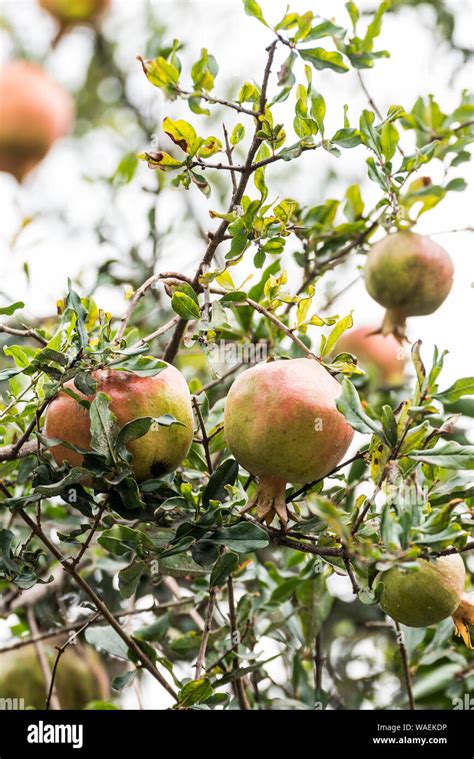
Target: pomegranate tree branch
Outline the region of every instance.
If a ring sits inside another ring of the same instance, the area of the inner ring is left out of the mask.
[[[404,642],[404,635],[399,624],[396,620],[395,625],[397,636],[397,640],[399,647],[402,660],[406,687],[410,710],[415,710],[415,703],[413,695],[411,675],[406,648]]]
[[[101,519],[107,504],[107,498],[101,506],[100,506],[98,510],[92,526],[88,534],[86,539],[79,550],[76,556],[71,561],[71,565],[76,568],[80,562],[91,544],[94,536],[99,527]]]
[[[114,339],[114,345],[120,345],[131,318],[135,309],[148,290],[150,290],[158,281],[163,280],[177,279],[182,280],[184,276],[179,273],[171,271],[152,275],[136,290],[124,315],[122,316],[120,326]],[[143,338],[140,342],[145,342],[147,338]],[[151,333],[153,338],[157,335],[155,333]]]
[[[49,710],[51,702],[55,689],[55,682],[59,661],[69,645],[73,642],[75,638],[91,625],[100,615],[99,612],[85,623],[70,637],[69,636],[63,645],[56,647],[57,653],[51,674],[51,678],[47,696],[45,706],[45,710]]]
[[[287,503],[292,501],[296,499],[305,494],[326,478],[331,476],[346,466],[358,460],[362,460],[365,454],[359,452],[349,459],[343,462],[337,466],[330,472],[324,477],[307,484],[303,486],[299,489],[289,495],[285,499]]]
[[[209,591],[209,596],[205,618],[205,624],[202,636],[196,664],[195,667],[196,669],[194,679],[197,680],[200,678],[201,671],[203,667],[208,644],[212,621],[216,597],[216,587],[211,587]]]
[[[47,656],[42,642],[38,640],[38,629],[33,609],[30,605],[27,609],[27,619],[29,627],[35,639],[34,646],[42,674],[45,686],[45,688],[51,677],[51,671]],[[56,691],[54,688],[54,681],[52,681],[52,685],[49,690],[48,698],[53,707],[54,710],[61,710],[61,705]]]
[[[255,156],[262,141],[258,134],[260,130],[260,123],[259,119],[264,113],[267,100],[267,93],[268,83],[276,47],[278,40],[275,40],[267,49],[268,57],[263,77],[258,111],[252,113],[256,121],[253,137],[244,167],[236,187],[232,194],[229,206],[228,213],[232,213],[235,207],[240,204],[253,170],[252,166]],[[201,275],[212,262],[217,249],[223,240],[229,225],[229,221],[223,219],[215,233],[210,238],[204,255],[193,279],[193,285],[198,285]],[[173,335],[166,349],[163,357],[166,362],[173,363],[179,348],[187,323],[185,319],[179,319]]]
[[[199,97],[210,104],[219,104],[243,114],[248,115],[252,117],[256,117],[256,112],[237,103],[225,99],[214,97],[203,92],[199,92]],[[196,93],[181,89],[182,88],[177,88],[176,90],[179,95],[186,96],[196,96]]]
[[[9,334],[13,336],[25,337],[29,337],[36,340],[44,346],[48,345],[48,340],[45,338],[34,329],[33,328],[17,329],[4,324],[0,324],[0,333],[4,333]]]
[[[196,397],[193,397],[192,402],[197,415],[200,427],[202,440],[201,440],[204,450],[209,474],[212,475],[213,471],[213,466],[209,446],[209,438],[206,431],[204,419],[201,411],[199,402]]]
[[[133,638],[129,637],[112,613],[87,582],[78,572],[72,563],[68,561],[51,541],[41,528],[26,512],[23,508],[17,508],[16,512],[55,558],[60,562],[64,569],[73,579],[78,586],[82,589],[109,624],[135,655],[142,665],[167,691],[177,701],[177,695],[172,687]]]
[[[232,668],[235,674],[239,668],[238,646],[240,635],[238,630],[233,581],[231,574],[227,582],[229,613],[232,649],[235,653],[232,664]],[[233,684],[241,710],[249,710],[250,708],[242,678],[236,675]]]
[[[38,641],[45,641],[70,632],[74,632],[84,624],[84,619],[79,621],[48,631],[39,634],[35,636],[29,636],[6,646],[0,649],[0,654],[20,649]],[[115,612],[113,615],[115,619],[147,613],[155,613],[168,609],[173,610],[188,605],[193,602],[193,597],[187,597],[180,600],[168,602],[157,605],[156,604],[149,607]]]
[[[19,448],[17,443],[0,447],[0,462],[23,458],[37,452],[37,440],[31,440],[33,441],[24,442]]]

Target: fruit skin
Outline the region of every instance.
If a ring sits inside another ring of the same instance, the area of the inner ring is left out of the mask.
[[[382,331],[386,333],[402,328],[407,317],[433,313],[444,302],[452,287],[454,268],[449,254],[439,245],[429,238],[410,231],[401,231],[389,235],[373,245],[368,255],[365,267],[365,281],[368,292],[375,300],[387,309],[387,313]]]
[[[464,590],[465,576],[465,567],[460,554],[453,554],[430,560],[419,559],[418,570],[412,570],[394,567],[383,574],[380,579],[385,585],[380,602],[382,609],[395,620],[411,627],[425,627],[437,623],[450,616],[458,607]]]
[[[277,513],[284,527],[289,519],[285,503],[285,482],[304,484],[323,477],[339,463],[351,443],[353,431],[334,403],[341,392],[340,384],[315,360],[305,358],[269,362],[245,370],[233,383],[227,397],[224,416],[224,430],[227,443],[236,460],[252,474],[259,478],[259,485],[255,495],[245,509],[256,505],[258,517],[270,524]]]
[[[98,18],[110,5],[110,0],[39,0],[39,5],[59,21],[62,26],[69,26],[76,23],[83,23],[92,22]]]
[[[89,647],[81,648],[80,652],[73,646],[68,646],[60,659],[55,679],[55,683],[59,701],[62,709],[82,709],[92,700],[107,700],[110,695],[110,687],[108,675],[97,653]],[[26,708],[44,709],[47,693],[42,671],[33,644],[20,650],[0,654],[0,699],[24,699]],[[57,652],[52,648],[47,648],[46,652],[49,665],[53,667]]]
[[[132,420],[145,416],[158,417],[169,413],[184,425],[161,426],[150,430],[142,437],[128,443],[127,447],[133,456],[132,470],[139,481],[159,477],[175,470],[187,455],[193,439],[193,417],[190,394],[184,377],[175,367],[169,365],[158,374],[150,377],[140,377],[130,372],[107,369],[96,370],[91,374],[97,382],[97,392],[106,393],[111,399],[110,408],[117,418],[120,427]],[[46,409],[44,433],[49,437],[66,441],[85,449],[90,449],[90,421],[88,411],[62,391]],[[81,466],[83,458],[80,453],[60,445],[50,448],[55,461],[60,465],[67,462],[74,466]],[[71,380],[64,385],[82,397]],[[87,397],[93,401],[95,395]]]
[[[44,158],[55,141],[66,134],[72,126],[74,112],[72,100],[68,93],[59,86],[41,66],[25,61],[11,61],[0,70],[0,171],[9,172],[20,181]]]
[[[398,340],[392,334],[384,335],[376,332],[377,327],[361,326],[344,333],[336,345],[335,354],[342,352],[350,352],[358,358],[362,368],[366,369],[380,384],[402,384],[404,379],[405,359],[405,353]]]

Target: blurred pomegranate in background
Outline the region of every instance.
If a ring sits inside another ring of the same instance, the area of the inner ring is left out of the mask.
[[[335,354],[342,352],[348,352],[356,356],[361,367],[373,378],[377,385],[387,384],[398,385],[403,383],[406,357],[406,351],[396,338],[392,334],[384,335],[380,333],[374,334],[376,327],[362,326],[350,330],[343,335],[338,342],[335,349]]]
[[[73,127],[74,109],[72,98],[40,65],[26,61],[13,61],[6,64],[0,72],[0,170],[10,173],[20,181],[44,158],[55,141],[66,134]]]
[[[110,0],[39,0],[39,5],[53,16],[60,24],[63,29],[78,23],[92,23],[98,19],[107,9],[110,5]]]

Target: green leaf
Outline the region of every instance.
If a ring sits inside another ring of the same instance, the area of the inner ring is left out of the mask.
[[[181,317],[187,320],[200,319],[201,313],[199,306],[188,294],[178,290],[174,292],[171,302],[171,305],[174,311]]]
[[[320,93],[311,93],[311,115],[318,125],[319,130],[323,135],[324,131],[324,119],[326,112],[326,106],[325,101],[323,97]]]
[[[133,669],[126,672],[122,675],[115,676],[112,682],[112,689],[119,692],[133,683],[137,674],[137,670]]]
[[[380,143],[382,152],[388,162],[391,160],[396,151],[399,139],[399,133],[394,124],[390,122],[386,122],[381,129],[380,134]]]
[[[247,15],[252,16],[256,18],[263,24],[268,27],[268,23],[264,19],[262,11],[259,4],[254,0],[243,0],[244,8]]]
[[[211,587],[223,585],[227,580],[229,576],[237,567],[239,563],[239,556],[235,553],[231,552],[227,552],[220,557],[216,563],[212,571],[209,583]]]
[[[109,405],[111,401],[110,397],[103,392],[99,392],[91,404],[89,412],[90,418],[91,444],[92,449],[100,453],[106,457],[108,461],[113,461],[113,454],[117,429],[117,419],[110,409]]]
[[[231,145],[236,145],[244,139],[245,133],[245,127],[241,123],[237,123],[233,129],[229,139]]]
[[[24,308],[25,304],[23,302],[19,301],[5,307],[0,307],[0,315],[12,315],[16,310]]]
[[[212,696],[213,692],[213,689],[208,679],[202,678],[197,680],[193,680],[187,683],[181,690],[178,695],[178,705],[187,708],[195,704],[202,703]]]
[[[169,170],[174,170],[183,167],[183,162],[176,159],[165,152],[161,151],[159,152],[149,152],[137,154],[137,159],[147,162],[149,168],[152,169],[158,168],[164,171]]]
[[[305,36],[304,41],[307,42],[329,36],[340,39],[344,37],[346,33],[346,29],[333,23],[332,21],[326,20],[312,28],[310,32]]]
[[[128,651],[128,646],[111,626],[94,626],[88,628],[85,633],[85,637],[88,643],[99,649],[116,657],[125,660],[129,660]]]
[[[165,93],[172,97],[174,95],[179,79],[179,71],[175,66],[161,56],[153,60],[146,60],[140,59],[142,64],[143,69],[149,81],[155,86],[164,89]]]
[[[356,24],[359,18],[359,11],[355,3],[351,1],[346,2],[346,8],[351,19],[354,30],[355,31]]]
[[[145,566],[143,562],[139,561],[133,561],[130,565],[120,570],[118,574],[118,583],[120,594],[123,598],[131,598],[135,593],[138,587],[141,578],[145,570]]]
[[[349,69],[340,53],[328,51],[322,48],[311,48],[309,49],[299,49],[298,51],[301,57],[313,65],[315,69],[320,70],[328,68],[338,73],[346,73]]]
[[[361,144],[362,142],[361,136],[359,130],[351,128],[342,128],[337,131],[332,138],[331,141],[345,148],[350,148],[355,147]]]
[[[203,90],[208,91],[212,89],[214,85],[214,79],[218,72],[218,65],[215,57],[209,54],[206,48],[201,49],[201,58],[192,66],[191,73],[193,84],[196,90]]]
[[[202,498],[202,503],[204,508],[208,508],[210,500],[222,501],[229,495],[225,488],[228,485],[233,485],[237,478],[239,466],[235,460],[231,458],[223,462],[210,478],[207,485],[204,490]]]
[[[391,446],[396,446],[398,438],[397,425],[392,408],[388,405],[384,405],[382,408],[382,424],[384,433],[387,440]]]
[[[186,153],[193,154],[193,150],[197,149],[198,137],[193,127],[187,122],[183,120],[174,121],[168,117],[166,117],[163,122],[163,130],[172,140],[176,144]]]
[[[470,445],[463,446],[453,440],[443,445],[431,449],[421,450],[413,450],[408,454],[408,458],[417,461],[449,469],[474,469],[474,446]]]
[[[384,0],[379,6],[376,11],[373,18],[368,27],[363,41],[364,45],[364,48],[371,51],[373,47],[373,43],[376,37],[378,37],[381,31],[382,21],[383,14],[391,7],[391,0]]]
[[[362,433],[367,434],[373,433],[383,440],[384,440],[383,430],[380,424],[368,416],[363,410],[359,396],[354,386],[348,378],[342,379],[342,393],[336,400],[336,408],[343,414],[350,425],[356,430]]]
[[[465,378],[461,378],[455,381],[454,384],[444,391],[435,394],[432,396],[444,404],[450,404],[455,402],[464,396],[469,395],[474,395],[474,377],[467,377]]]
[[[234,550],[238,553],[248,553],[267,546],[270,542],[267,533],[260,527],[252,523],[243,521],[229,527],[220,529],[212,536],[212,540],[217,543],[227,546],[229,549]]]
[[[111,362],[110,366],[119,371],[126,371],[131,372],[141,377],[156,376],[162,371],[167,368],[168,364],[160,359],[157,359],[151,356],[141,356],[134,356],[128,359],[121,359],[116,362]]]
[[[353,322],[352,315],[348,315],[338,321],[327,337],[322,336],[320,353],[322,357],[329,355],[338,341],[342,334],[353,326]]]

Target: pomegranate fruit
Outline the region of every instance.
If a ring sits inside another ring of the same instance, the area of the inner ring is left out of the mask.
[[[430,560],[419,559],[417,569],[391,568],[380,577],[384,587],[380,602],[382,609],[395,620],[411,627],[425,627],[439,622],[453,614],[459,605],[464,591],[465,571],[463,560],[459,554],[453,554]]]
[[[60,658],[55,679],[55,684],[60,704],[63,709],[83,709],[91,700],[108,700],[110,693],[109,677],[106,670],[95,650],[88,646],[81,649],[80,655],[76,647],[68,646]],[[50,682],[46,683],[33,644],[20,651],[6,652],[0,656],[0,699],[24,699],[25,708],[44,709]],[[57,652],[52,647],[46,649],[48,664],[53,667]]]
[[[450,256],[442,247],[429,238],[409,231],[401,231],[389,235],[373,245],[368,255],[365,268],[365,281],[368,292],[376,301],[387,309],[382,328],[384,335],[392,332],[399,337],[403,335],[406,317],[433,313],[444,301],[451,290],[454,270]]]
[[[79,23],[93,23],[110,5],[110,0],[39,0],[39,5],[53,16],[60,24],[64,28]]]
[[[335,354],[342,352],[349,352],[357,357],[361,366],[380,384],[402,384],[404,376],[405,360],[406,359],[404,350],[397,339],[391,334],[385,335],[376,332],[376,327],[362,326],[348,331],[342,335],[335,348]]]
[[[143,436],[128,443],[127,447],[133,457],[132,470],[139,481],[162,476],[175,470],[187,455],[193,439],[193,417],[190,394],[184,376],[170,364],[158,374],[150,377],[141,377],[129,372],[110,369],[95,370],[92,375],[97,383],[97,392],[106,393],[111,399],[110,408],[117,418],[119,426],[141,417],[159,417],[165,414],[173,415],[182,425],[174,424],[166,427],[155,425]],[[91,449],[90,420],[88,411],[73,398],[61,391],[46,409],[44,432],[47,436],[68,442],[84,449]],[[81,466],[83,455],[62,445],[55,445],[50,450],[56,462],[60,465],[67,462],[74,466]],[[71,380],[64,385],[81,396]],[[94,396],[88,396],[91,401]]]
[[[285,483],[305,484],[324,477],[338,464],[348,448],[354,432],[334,404],[341,391],[340,384],[315,360],[305,358],[269,362],[247,369],[235,380],[227,396],[224,418],[224,430],[227,443],[236,460],[247,470],[259,479],[257,491],[244,510],[256,507],[258,518],[270,525],[277,514],[283,527],[287,525],[289,515],[285,503]]]
[[[73,120],[73,103],[68,93],[59,86],[41,66],[25,61],[14,61],[7,64],[0,72],[0,170],[10,173],[20,181],[44,158],[55,141],[70,130]]]

